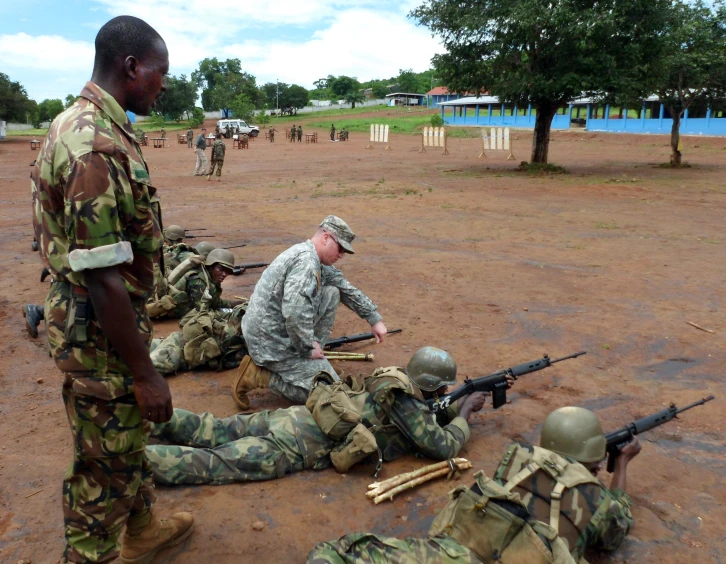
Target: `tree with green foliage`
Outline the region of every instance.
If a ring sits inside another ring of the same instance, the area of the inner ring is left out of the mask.
[[[152,126],[154,130],[160,130],[165,127],[165,120],[163,115],[159,113],[152,111],[152,115],[150,117],[148,121]]]
[[[64,110],[64,105],[62,100],[58,99],[46,99],[38,104],[38,119],[40,122],[51,121]]]
[[[356,103],[360,103],[365,101],[365,97],[360,90],[350,90],[344,95],[344,99],[346,102],[351,104],[351,109],[354,109]]]
[[[156,102],[156,110],[176,121],[180,121],[184,113],[188,115],[194,108],[197,96],[197,88],[196,83],[187,79],[183,73],[180,77],[170,76],[167,79],[167,88],[163,95]]]
[[[65,98],[64,104],[66,109],[70,107],[70,106],[74,104],[78,97],[77,95],[72,94],[68,94]]]
[[[260,96],[263,103],[270,108],[277,108],[279,98],[278,94],[283,95],[289,84],[276,82],[276,83],[269,82],[260,87]]]
[[[329,76],[327,84],[332,93],[339,98],[344,98],[351,90],[360,90],[361,86],[359,82],[356,78],[343,75],[337,77]]]
[[[233,113],[234,117],[237,118],[242,119],[249,122],[254,115],[255,110],[255,106],[246,94],[238,94],[231,103],[229,107]]]
[[[241,70],[241,61],[237,59],[228,59],[222,62],[215,58],[206,58],[199,63],[199,67],[191,75],[192,82],[202,89],[202,105],[205,110],[209,111],[221,109],[226,118],[230,106],[238,95],[243,94],[254,104],[258,104],[260,93],[256,84],[256,77]]]
[[[714,102],[723,102],[726,97],[726,8],[722,0],[709,5],[701,0],[687,3],[677,0],[669,14],[666,31],[662,36],[664,47],[662,56],[651,62],[652,71],[658,75],[658,85],[655,91],[673,119],[670,142],[672,151],[670,162],[675,166],[681,165],[682,159],[680,148],[680,124],[686,110],[695,104],[708,105]]]
[[[203,124],[205,119],[204,110],[199,107],[194,107],[189,118],[188,122],[190,127],[195,128],[199,127]]]
[[[406,93],[419,93],[420,88],[417,74],[411,69],[400,69],[399,74],[396,80],[397,84],[396,91]]]
[[[389,82],[385,81],[375,81],[371,86],[373,96],[377,99],[383,99],[386,95],[390,93],[390,89],[388,87]]]
[[[11,81],[7,74],[0,73],[0,117],[3,121],[24,123],[25,122],[30,122],[31,115],[37,106],[35,102],[29,99],[26,90],[19,82]]]
[[[453,92],[487,93],[499,97],[501,102],[526,107],[530,103],[536,112],[531,158],[532,163],[547,163],[551,125],[557,110],[582,95],[600,96],[604,93],[631,98],[645,97],[654,84],[644,62],[660,58],[658,35],[662,31],[670,0],[602,0],[595,2],[576,0],[428,0],[409,15],[441,38],[447,53],[433,57],[437,77]]]
[[[292,108],[296,115],[297,110],[306,106],[308,102],[308,90],[301,86],[294,84],[285,89],[284,96],[281,95],[281,107]]]

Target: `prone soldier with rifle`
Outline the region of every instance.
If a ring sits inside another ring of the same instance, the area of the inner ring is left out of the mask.
[[[614,432],[605,435],[597,415],[582,407],[563,407],[549,414],[542,427],[539,447],[517,442],[508,448],[492,478],[479,471],[472,487],[460,486],[450,492],[450,501],[438,514],[425,538],[412,537],[401,539],[366,533],[352,533],[334,541],[319,543],[309,554],[307,564],[357,564],[361,562],[444,562],[460,564],[475,562],[499,562],[503,564],[573,564],[583,561],[587,550],[613,551],[621,545],[632,526],[631,499],[626,492],[626,475],[628,464],[642,450],[637,435],[669,421],[681,413],[715,398],[710,396],[679,410],[675,405],[629,424]],[[609,489],[596,478],[607,455],[612,478]]]

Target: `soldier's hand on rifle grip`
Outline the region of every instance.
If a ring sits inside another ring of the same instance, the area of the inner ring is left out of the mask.
[[[507,382],[507,389],[511,388],[515,382],[515,380],[511,375],[507,374],[505,377]]]
[[[325,358],[323,350],[320,344],[316,341],[314,341],[313,344],[313,349],[311,352],[311,359],[323,359]]]
[[[487,394],[483,392],[475,392],[460,400],[459,408],[459,415],[468,421],[472,413],[480,411],[483,408]]]
[[[618,458],[618,461],[623,464],[626,464],[630,461],[641,452],[642,447],[640,442],[638,436],[634,436],[632,440],[620,449],[620,454]]]

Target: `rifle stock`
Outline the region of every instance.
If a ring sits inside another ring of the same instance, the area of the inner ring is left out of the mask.
[[[605,435],[607,443],[606,451],[608,459],[607,462],[607,471],[611,473],[614,471],[616,459],[619,455],[622,448],[633,439],[633,437],[670,421],[675,418],[681,413],[715,399],[715,396],[711,395],[680,409],[672,402],[669,407],[655,413],[632,422],[621,428]]]
[[[454,402],[464,396],[477,392],[487,392],[492,393],[493,408],[497,409],[506,403],[507,376],[516,379],[520,376],[541,370],[555,363],[585,355],[586,350],[553,360],[546,354],[540,359],[498,371],[488,376],[481,377],[473,380],[467,378],[461,386],[452,392],[443,396],[426,400],[429,409],[434,412],[447,409]]]

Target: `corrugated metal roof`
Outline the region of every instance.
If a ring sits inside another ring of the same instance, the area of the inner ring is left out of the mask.
[[[458,99],[445,102],[440,102],[438,106],[453,106],[474,105],[478,105],[499,104],[499,99],[494,96],[483,96],[475,97],[471,96],[467,97]]]

